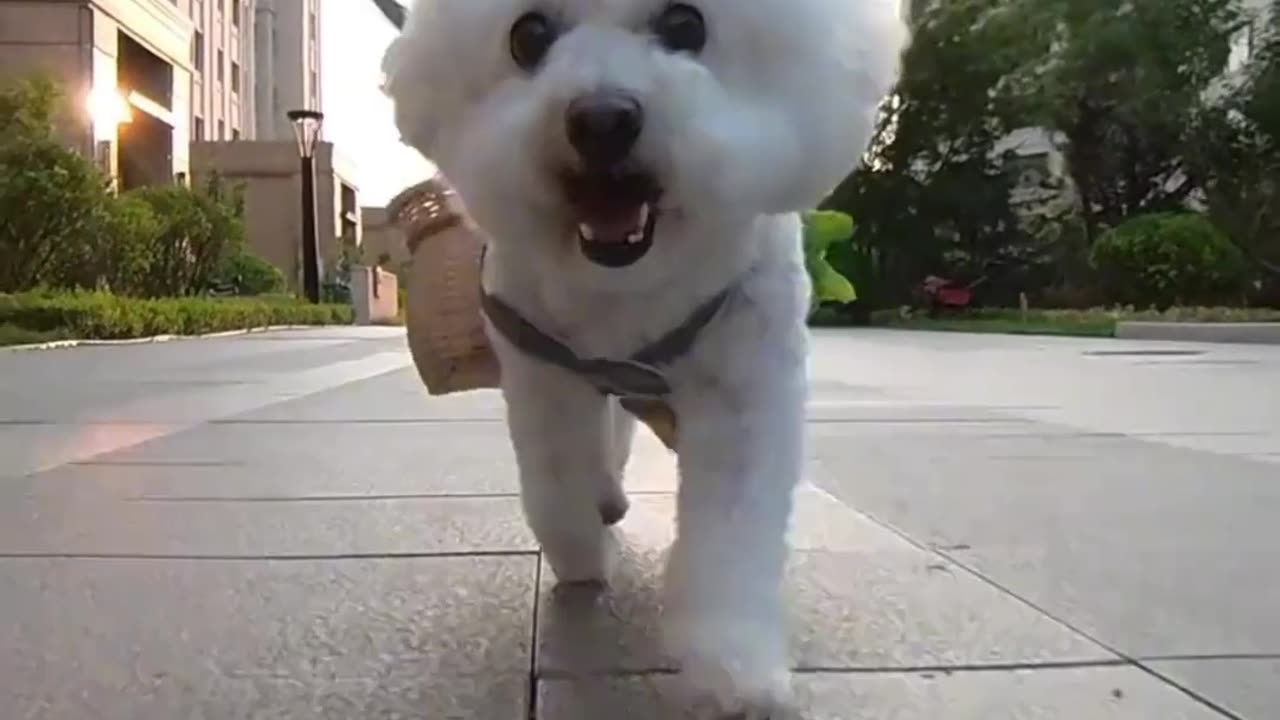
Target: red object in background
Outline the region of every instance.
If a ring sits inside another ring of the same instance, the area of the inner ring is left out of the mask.
[[[930,275],[922,283],[922,288],[931,308],[935,310],[942,308],[961,309],[969,307],[973,301],[974,287],[982,281],[969,284],[963,284],[953,280]]]

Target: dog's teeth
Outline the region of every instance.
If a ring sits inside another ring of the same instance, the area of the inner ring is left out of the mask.
[[[646,203],[641,206],[639,214],[639,225],[643,228],[647,223],[650,211],[650,205]]]
[[[644,234],[643,231],[637,231],[627,235],[626,239],[628,243],[635,244],[641,242],[643,239]]]
[[[580,224],[578,228],[580,235],[585,239],[589,241],[595,241],[594,233],[591,227],[586,224]]]

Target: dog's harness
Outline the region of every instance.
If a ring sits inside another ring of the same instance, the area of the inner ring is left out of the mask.
[[[662,369],[684,356],[692,349],[700,332],[713,321],[736,287],[735,282],[695,309],[680,325],[624,360],[594,357],[583,359],[565,344],[539,329],[503,300],[481,288],[481,308],[494,328],[522,352],[581,376],[603,395],[617,397],[621,406],[647,424],[669,449],[674,450],[678,425],[674,411],[666,398],[673,391]]]

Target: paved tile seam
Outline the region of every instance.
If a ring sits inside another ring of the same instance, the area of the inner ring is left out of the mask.
[[[1125,664],[1139,669],[1211,710],[1231,720],[1248,720],[1209,698],[1152,667],[1149,663],[1126,653],[1050,611],[984,573],[942,548],[929,548],[898,528],[867,513],[862,513],[868,518],[917,546],[931,551],[1000,592],[1020,602],[1108,652],[1115,655]]]
[[[1225,706],[1215,701],[1204,694],[1193,689],[1151,666],[1142,662],[1136,662],[1136,667],[1154,678],[1179,691],[1188,697],[1230,720],[1262,720],[1258,718],[1251,719],[1234,712]]]
[[[457,500],[514,499],[521,497],[518,492],[468,492],[387,493],[379,494],[351,494],[252,496],[196,496],[174,495],[141,495],[122,498],[122,502],[163,504],[168,503],[294,503],[323,502],[424,500]],[[630,497],[672,496],[672,492],[663,490],[634,490],[626,493]]]
[[[1114,659],[1050,661],[1002,663],[903,665],[866,666],[858,667],[836,666],[814,666],[800,665],[789,668],[792,675],[871,675],[894,674],[944,674],[1033,671],[1122,667],[1139,667],[1138,663],[1121,658]],[[622,678],[673,675],[678,674],[677,670],[670,667],[655,666],[644,668],[609,668],[590,673],[590,677],[618,679]],[[548,668],[538,672],[537,678],[541,681],[553,681],[573,679],[580,677],[579,673],[562,669]]]
[[[1231,720],[1248,720],[1202,694],[1160,672],[1144,661],[1135,658],[1062,618],[979,570],[943,548],[923,543],[908,533],[870,513],[856,509],[816,484],[810,483],[816,491],[825,495],[831,500],[842,505],[924,551],[934,554],[1007,596],[1023,604],[1044,617],[1058,624],[1116,657],[1116,663],[1134,667],[1148,674],[1211,710]]]
[[[505,419],[498,417],[478,417],[384,418],[323,419],[271,419],[229,418],[212,420],[205,424],[214,425],[248,426],[261,425],[271,426],[290,425],[306,426],[311,425],[323,426],[344,425],[416,425],[480,424],[489,425],[505,424]],[[257,409],[248,412],[256,412]]]
[[[1280,660],[1280,653],[1205,653],[1201,654],[1187,654],[1153,655],[1145,654],[1133,656],[1134,661],[1140,663],[1173,663],[1211,661],[1269,661]]]
[[[130,560],[227,562],[250,561],[285,562],[320,561],[409,560],[439,558],[533,557],[537,557],[540,553],[535,550],[472,550],[462,551],[309,554],[304,553],[256,554],[205,554],[121,553],[12,553],[0,551],[0,561],[44,559],[55,560]]]
[[[542,554],[538,552],[535,560],[534,571],[534,583],[532,587],[532,601],[530,627],[530,650],[527,689],[527,720],[539,720],[539,684],[540,680],[537,648],[540,628],[541,589],[542,585],[543,565]]]

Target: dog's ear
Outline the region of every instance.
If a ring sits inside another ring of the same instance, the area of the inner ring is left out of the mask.
[[[429,87],[423,81],[422,76],[429,66],[426,58],[420,57],[416,49],[421,43],[421,39],[403,33],[389,45],[383,57],[381,67],[383,75],[382,91],[392,100],[394,121],[400,133],[402,142],[414,148],[426,157],[431,157],[438,130],[438,122],[431,111]]]

